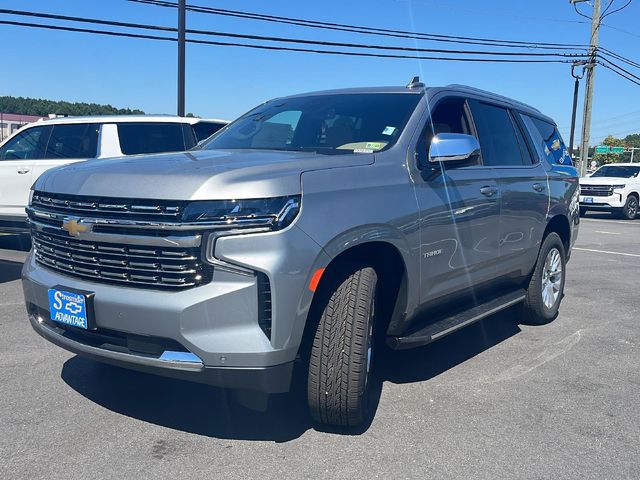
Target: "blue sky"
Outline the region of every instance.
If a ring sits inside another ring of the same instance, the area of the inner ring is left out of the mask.
[[[187,45],[187,111],[206,117],[233,118],[269,98],[306,91],[356,86],[405,84],[412,75],[419,74],[430,85],[462,83],[493,91],[529,103],[555,119],[568,142],[573,83],[568,64],[516,64],[512,65],[324,56],[308,53],[272,52],[232,47]],[[3,41],[0,95],[28,96],[60,100],[108,103],[118,107],[140,108],[149,113],[176,113],[176,45],[172,43],[30,29],[0,25],[0,37]],[[590,25],[577,15],[567,0],[495,0],[491,2],[460,0],[325,0],[321,2],[245,0],[188,0],[188,3],[317,20],[440,34],[568,43],[587,43]],[[640,131],[640,87],[598,67],[591,143],[596,143],[609,133],[621,136]],[[0,0],[0,8],[6,8],[171,26],[176,24],[176,10],[115,0]],[[188,28],[362,43],[415,46],[412,40],[376,37],[207,15],[188,13]],[[623,12],[608,17],[600,35],[602,46],[640,62],[640,0],[635,0]],[[420,42],[420,47],[457,48],[453,45]],[[578,138],[583,92],[581,88],[577,134]],[[584,3],[581,10],[591,11]]]

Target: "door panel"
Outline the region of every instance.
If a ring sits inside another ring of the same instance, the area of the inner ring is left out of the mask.
[[[417,184],[416,191],[420,212],[421,248],[421,289],[423,303],[450,293],[470,289],[481,282],[494,278],[496,273],[495,263],[499,254],[498,243],[499,219],[499,192],[492,168],[475,167],[448,168]]]
[[[0,215],[22,217],[26,217],[25,208],[28,202],[30,189],[32,182],[32,160],[0,160]]]
[[[535,263],[546,223],[549,201],[548,194],[547,173],[542,163],[529,167],[497,167],[496,171],[501,192],[500,249],[500,274],[516,273],[523,276],[529,274]]]
[[[28,203],[30,188],[34,180],[33,173],[33,163],[43,156],[48,137],[50,131],[49,127],[38,127],[27,128],[6,141],[0,149],[0,215],[22,218],[26,217],[25,208]]]

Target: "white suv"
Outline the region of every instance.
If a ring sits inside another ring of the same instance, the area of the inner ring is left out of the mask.
[[[640,195],[640,163],[612,163],[604,165],[589,176],[580,179],[580,214],[584,215],[587,210],[609,211],[618,214],[623,218],[631,220],[637,218]]]
[[[224,120],[206,120],[195,118],[168,116],[142,116],[67,117],[35,122],[24,127],[0,144],[0,231],[26,231],[26,215],[25,211],[29,198],[30,187],[39,176],[48,169],[69,163],[95,158],[103,158],[152,153],[184,151],[189,149],[227,124]]]

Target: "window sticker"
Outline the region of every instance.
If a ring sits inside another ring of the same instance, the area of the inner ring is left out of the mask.
[[[396,127],[390,126],[386,126],[382,132],[383,135],[393,135],[396,130]]]
[[[386,143],[376,142],[367,142],[365,146],[366,149],[380,150],[381,149],[386,145]]]

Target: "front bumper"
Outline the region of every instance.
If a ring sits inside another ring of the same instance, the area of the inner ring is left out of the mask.
[[[609,196],[599,196],[579,195],[579,203],[581,207],[585,207],[591,209],[605,209],[620,208],[624,207],[623,195],[620,193],[614,193]]]
[[[267,276],[271,285],[273,320],[271,338],[259,326],[258,277],[215,268],[211,282],[197,287],[178,291],[151,290],[95,282],[59,273],[36,263],[33,252],[28,256],[23,269],[23,286],[26,305],[33,328],[47,340],[75,353],[108,363],[143,371],[231,388],[239,388],[274,393],[288,390],[293,362],[296,358],[312,293],[306,289],[314,261],[325,261],[322,250],[300,230],[294,227],[283,232],[220,238],[215,254],[224,261],[252,269]],[[48,290],[53,287],[94,293],[95,333],[59,325],[49,320]],[[191,354],[190,361],[162,359],[163,355],[174,351]],[[290,243],[296,245],[294,254]]]
[[[293,361],[274,366],[260,367],[207,367],[201,362],[188,362],[177,360],[165,360],[104,349],[76,341],[68,337],[65,329],[43,322],[41,317],[35,314],[30,314],[29,319],[32,326],[37,333],[47,340],[69,351],[87,358],[116,366],[168,377],[212,385],[225,388],[254,390],[266,393],[279,393],[288,391],[290,384],[293,367]]]

